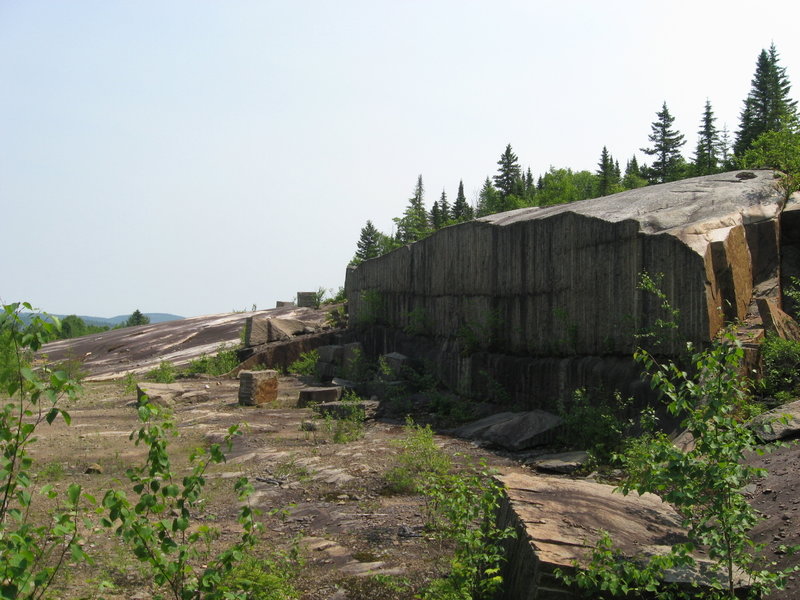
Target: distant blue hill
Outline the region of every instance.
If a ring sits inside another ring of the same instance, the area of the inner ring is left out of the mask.
[[[88,325],[107,326],[112,328],[118,324],[126,322],[130,316],[130,314],[126,315],[120,315],[109,318],[83,315],[76,315],[80,318]],[[151,323],[158,323],[168,321],[181,320],[185,317],[166,313],[142,313],[149,318]],[[23,320],[28,321],[32,313],[19,313]],[[61,319],[69,315],[49,313]]]

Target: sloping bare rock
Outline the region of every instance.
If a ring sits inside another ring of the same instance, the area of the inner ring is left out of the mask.
[[[782,439],[788,439],[800,437],[800,399],[774,409],[758,416],[753,422],[752,426],[759,438],[766,442],[770,442]]]
[[[765,330],[775,333],[779,338],[795,341],[800,341],[800,325],[790,316],[781,310],[775,301],[764,298],[757,299],[758,312],[761,317]]]

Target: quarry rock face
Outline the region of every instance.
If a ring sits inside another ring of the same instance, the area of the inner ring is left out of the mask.
[[[755,297],[770,298],[780,303],[780,270],[797,268],[780,264],[784,255],[798,256],[796,249],[782,242],[782,227],[794,231],[796,223],[782,223],[784,200],[772,171],[759,170],[713,175],[632,190],[610,196],[561,205],[520,209],[445,228],[425,239],[347,270],[346,286],[351,323],[362,332],[359,337],[370,353],[402,352],[413,355],[404,339],[417,338],[417,354],[427,352],[440,362],[440,377],[460,391],[477,388],[478,371],[486,371],[501,383],[506,383],[494,371],[483,368],[488,355],[530,359],[524,365],[516,364],[517,373],[534,381],[531,371],[544,370],[537,384],[563,388],[564,372],[581,370],[574,362],[587,357],[630,357],[639,342],[634,334],[653,328],[665,315],[658,298],[640,289],[641,273],[657,278],[672,306],[679,310],[679,328],[660,350],[677,354],[687,340],[700,345],[712,339],[727,321],[744,320],[755,310]],[[530,360],[539,358],[567,361],[545,368]],[[513,368],[508,364],[497,364],[499,372]]]

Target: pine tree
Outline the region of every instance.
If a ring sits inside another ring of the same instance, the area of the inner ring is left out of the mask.
[[[598,196],[605,196],[612,193],[612,189],[618,181],[618,177],[615,170],[613,158],[608,151],[605,145],[602,150],[600,160],[598,164],[598,170],[596,171],[598,186],[597,190]]]
[[[732,148],[732,144],[730,140],[730,134],[726,124],[723,127],[719,134],[719,155],[722,168],[726,170],[733,167],[731,154]]]
[[[621,184],[624,189],[634,189],[646,186],[648,182],[642,173],[635,155],[627,163],[625,173],[622,179]]]
[[[397,240],[402,244],[408,244],[419,240],[427,236],[430,232],[430,227],[428,218],[428,214],[424,206],[424,190],[422,176],[419,174],[413,196],[409,199],[409,203],[404,212],[403,217],[393,219],[397,226]]]
[[[518,158],[513,152],[509,143],[498,161],[498,174],[494,176],[494,182],[497,190],[503,198],[515,193],[515,186],[519,186],[519,181],[521,177],[521,169],[518,163]]]
[[[473,214],[472,207],[468,204],[464,193],[463,180],[459,182],[457,197],[452,209],[452,219],[457,222],[462,222],[470,220],[473,218]]]
[[[499,192],[493,185],[491,179],[487,177],[479,194],[477,210],[477,216],[480,217],[500,212],[501,197]]]
[[[357,250],[351,262],[354,265],[359,264],[364,261],[381,255],[381,234],[369,219],[361,230],[359,239],[357,243]]]
[[[443,226],[448,224],[452,217],[452,210],[448,202],[445,190],[443,189],[439,204],[441,212]]]
[[[135,309],[128,319],[125,324],[126,327],[136,326],[141,325],[145,325],[150,323],[150,318],[145,315],[138,310],[140,309]]]
[[[672,128],[675,119],[669,112],[666,102],[664,102],[661,111],[657,112],[657,120],[651,124],[652,133],[647,137],[654,145],[649,148],[640,148],[641,151],[656,158],[648,171],[648,178],[651,183],[662,183],[679,179],[682,173],[684,162],[679,148],[685,144],[684,136]]]
[[[440,205],[438,201],[434,201],[430,213],[430,223],[434,231],[439,230],[443,226],[443,222],[442,211]]]
[[[760,135],[768,131],[779,131],[788,124],[795,123],[797,116],[797,102],[790,99],[789,94],[791,87],[783,67],[779,66],[779,57],[773,43],[768,51],[762,49],[757,60],[755,73],[751,83],[751,89],[745,101],[740,117],[740,127],[733,147],[735,156],[741,157],[744,153]]]
[[[719,172],[719,165],[720,159],[719,155],[720,143],[719,133],[715,125],[715,118],[710,101],[706,100],[705,108],[701,121],[701,127],[698,133],[698,140],[695,152],[693,171],[697,175],[707,175]]]

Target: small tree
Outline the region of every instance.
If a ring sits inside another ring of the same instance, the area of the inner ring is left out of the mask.
[[[715,173],[719,171],[720,156],[720,146],[721,144],[718,131],[715,124],[716,117],[714,115],[710,101],[706,100],[703,116],[701,122],[701,127],[698,133],[698,140],[695,152],[693,170],[696,175],[707,175]]]
[[[357,243],[357,250],[351,262],[352,265],[356,265],[366,260],[377,257],[381,254],[381,234],[374,226],[369,219],[361,230],[359,239]]]
[[[657,120],[651,124],[652,133],[647,137],[654,145],[648,148],[641,148],[641,151],[648,155],[656,157],[649,169],[649,178],[651,183],[662,183],[679,179],[682,173],[684,162],[679,149],[685,144],[684,136],[673,128],[674,118],[670,113],[664,101],[661,111],[657,112]]]
[[[470,220],[473,218],[473,211],[471,206],[467,202],[464,192],[463,181],[460,181],[459,183],[457,196],[451,212],[452,219],[457,222],[462,222]]]
[[[125,327],[129,327],[141,325],[145,325],[150,323],[150,319],[145,315],[138,310],[140,309],[136,309],[131,315],[125,323]]]
[[[31,470],[33,462],[27,448],[35,441],[35,430],[44,423],[50,424],[60,417],[70,424],[69,414],[58,405],[63,396],[74,397],[78,386],[62,371],[53,371],[47,368],[32,369],[30,363],[31,355],[59,331],[58,319],[49,322],[36,315],[27,326],[18,313],[22,309],[33,310],[30,304],[15,303],[3,306],[0,312],[0,394],[7,397],[0,412],[0,598],[42,599],[67,560],[84,561],[89,559],[82,549],[79,532],[82,510],[79,505],[83,499],[94,500],[83,494],[80,484],[68,485],[66,496],[44,525],[35,525],[30,519],[35,496]],[[55,500],[58,495],[49,485],[38,491]]]

